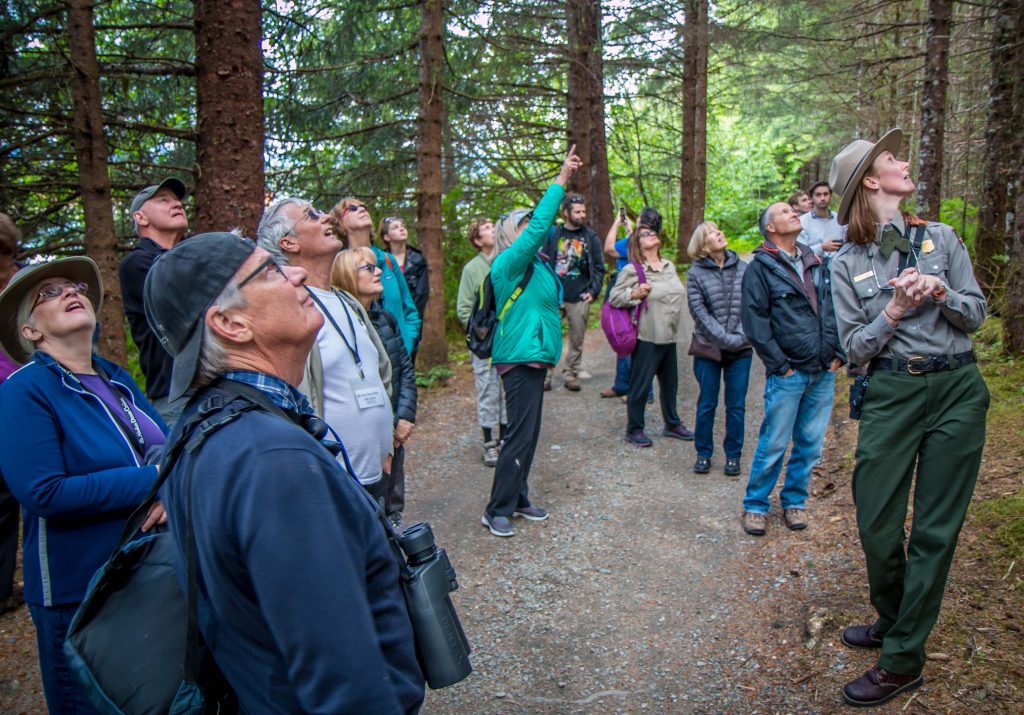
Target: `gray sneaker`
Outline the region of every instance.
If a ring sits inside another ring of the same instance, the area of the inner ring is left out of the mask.
[[[495,467],[498,461],[498,444],[497,440],[491,440],[483,443],[483,463],[489,467]]]
[[[513,513],[513,517],[522,517],[532,521],[545,521],[549,516],[545,509],[534,505],[526,507],[517,507]]]
[[[481,524],[489,529],[490,533],[499,537],[511,537],[515,535],[515,530],[510,521],[507,517],[499,516],[490,516],[485,513],[481,518]]]

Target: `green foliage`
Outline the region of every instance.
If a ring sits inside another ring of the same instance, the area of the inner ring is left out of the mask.
[[[992,499],[979,503],[974,509],[974,516],[981,526],[990,529],[1003,548],[1003,557],[1008,561],[1017,561],[1024,555],[1024,490],[1013,496]]]
[[[426,374],[418,370],[416,374],[416,383],[419,388],[431,388],[438,385],[442,386],[446,385],[448,380],[452,377],[453,373],[451,369],[443,364],[432,368]]]
[[[962,239],[969,249],[973,251],[974,243],[978,222],[979,207],[964,201],[962,196],[941,200],[939,220],[951,226]]]

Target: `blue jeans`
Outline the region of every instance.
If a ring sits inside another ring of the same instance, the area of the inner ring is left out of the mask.
[[[725,388],[726,427],[723,447],[727,458],[737,458],[741,456],[744,439],[745,405],[752,355],[740,359],[722,362],[695,356],[693,368],[699,387],[695,431],[695,446],[698,456],[711,457],[714,451],[713,430],[721,383],[724,376]]]
[[[28,604],[29,610],[36,629],[41,677],[48,709],[50,715],[98,715],[98,711],[92,705],[73,677],[63,651],[63,643],[72,619],[79,606],[67,605],[50,607]]]
[[[777,482],[788,443],[792,440],[792,447],[786,470],[785,483],[779,495],[782,509],[804,509],[812,470],[820,458],[824,436],[830,417],[834,391],[835,374],[831,372],[811,373],[795,371],[788,379],[772,374],[765,379],[765,415],[761,427],[743,503],[745,511],[767,514],[770,510],[768,498]]]

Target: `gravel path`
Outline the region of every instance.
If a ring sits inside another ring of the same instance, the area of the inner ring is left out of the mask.
[[[715,453],[711,474],[697,477],[691,470],[695,454],[692,444],[659,437],[662,425],[657,404],[647,407],[647,432],[656,441],[652,449],[638,449],[624,442],[625,406],[615,399],[601,399],[597,393],[612,382],[614,359],[599,330],[591,330],[584,353],[584,368],[593,375],[578,394],[566,391],[556,376],[554,389],[545,395],[543,429],[530,480],[532,500],[550,510],[551,518],[542,524],[516,520],[517,536],[507,539],[494,538],[478,522],[489,493],[493,471],[481,465],[470,373],[461,369],[450,388],[433,391],[425,402],[409,458],[410,496],[407,519],[429,519],[459,574],[460,588],[453,597],[473,648],[474,675],[457,686],[428,694],[424,713],[599,713],[644,712],[687,713],[829,711],[839,702],[809,706],[805,694],[760,685],[761,654],[750,602],[766,590],[778,589],[790,579],[788,561],[743,533],[738,519],[746,473],[760,424],[763,369],[756,359],[751,372],[742,479],[722,476],[722,454]],[[697,393],[690,359],[681,345],[679,413],[692,428]],[[767,544],[799,540],[773,518]],[[716,441],[725,434],[720,406]],[[792,623],[797,639],[804,624]]]

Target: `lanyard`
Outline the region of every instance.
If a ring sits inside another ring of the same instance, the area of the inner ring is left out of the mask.
[[[121,408],[131,427],[131,433],[127,428],[124,421],[115,416],[112,416],[116,425],[129,439],[129,443],[137,452],[139,456],[145,456],[145,439],[138,421],[130,404],[121,391],[112,384],[102,369],[96,366],[97,374],[109,388],[119,401]],[[71,381],[81,390],[96,397],[105,406],[102,399],[86,387],[77,376],[56,360],[54,362],[66,377]]]
[[[352,335],[352,344],[349,340],[335,320],[331,313],[322,302],[308,286],[307,292],[323,313],[340,337],[352,356],[360,375],[360,379],[365,379],[358,349],[358,343],[350,310],[345,304],[343,299],[332,288],[332,293],[337,297],[345,312]]]

